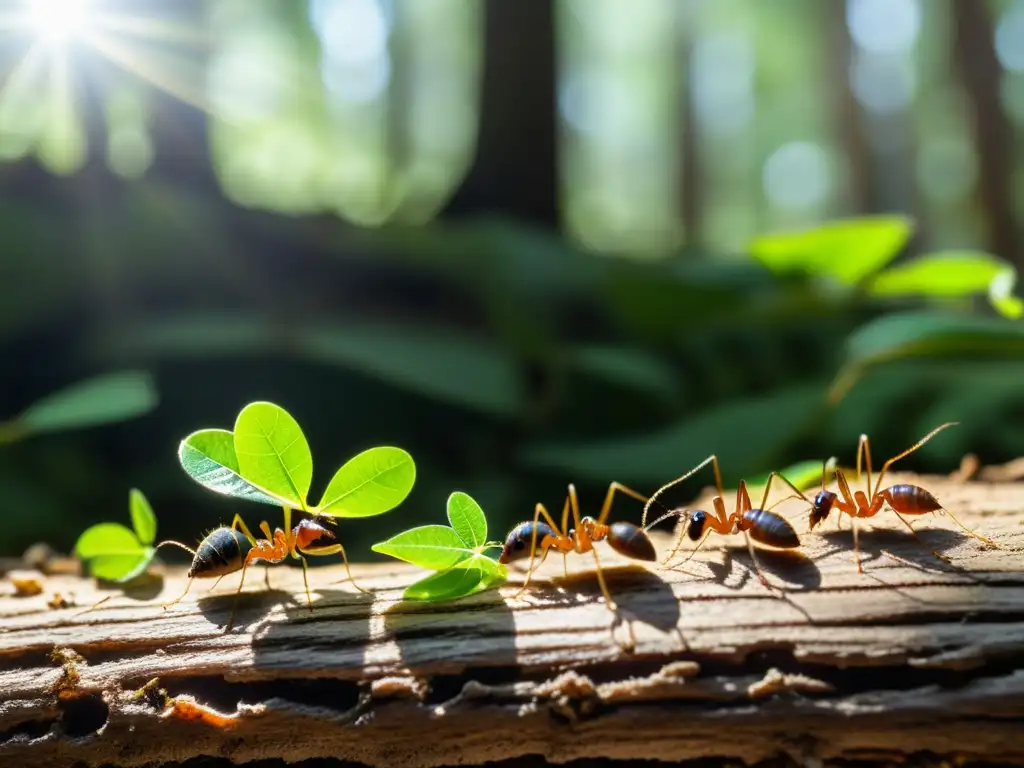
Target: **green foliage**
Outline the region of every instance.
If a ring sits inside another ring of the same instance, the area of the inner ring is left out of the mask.
[[[418,566],[439,572],[423,578],[407,588],[404,594],[405,599],[434,601],[451,600],[502,585],[507,577],[507,568],[483,553],[488,549],[502,546],[497,542],[487,542],[487,523],[485,515],[478,503],[467,494],[457,491],[448,496],[447,511],[450,526],[434,525],[421,526],[407,530],[385,541],[372,545],[372,550]]]
[[[288,507],[307,510],[306,498],[312,482],[312,454],[304,435],[296,420],[282,408],[267,402],[254,402],[244,407],[237,417],[234,427],[234,446],[240,474],[255,486],[265,489],[282,500]]]
[[[398,506],[410,494],[416,478],[415,463],[405,450],[388,446],[367,449],[346,462],[335,474],[317,505],[309,504],[307,498],[311,486],[313,468],[311,451],[299,424],[284,408],[268,402],[254,402],[244,407],[236,419],[234,431],[204,428],[189,435],[179,445],[178,455],[182,468],[196,482],[214,492],[236,498],[338,517],[364,517],[382,514]]]
[[[130,581],[145,571],[155,555],[156,550],[154,545],[158,521],[142,491],[131,489],[129,499],[130,515],[134,531],[118,523],[105,522],[93,525],[81,534],[74,548],[76,556],[87,563],[91,574],[96,578],[122,583]]]
[[[993,307],[1006,318],[1013,319],[1020,319],[1024,314],[1024,301],[1013,294],[1017,280],[1017,273],[1014,267],[1007,265],[993,277],[989,285],[989,300]]]
[[[878,273],[869,281],[868,290],[872,295],[885,296],[957,297],[986,293],[993,279],[1005,269],[1006,263],[986,253],[974,252],[939,252],[922,256]]]
[[[576,444],[539,444],[527,447],[522,457],[524,463],[556,469],[574,477],[606,482],[609,478],[628,477],[633,481],[658,485],[700,463],[712,452],[718,453],[723,465],[766,465],[779,448],[797,437],[820,416],[819,410],[824,401],[825,387],[811,384],[788,387],[761,397],[733,401],[655,432]]]
[[[829,222],[815,228],[792,232],[764,235],[754,239],[749,248],[751,255],[763,265],[778,274],[798,272],[815,276],[829,277],[848,285],[857,284],[889,263],[905,246],[914,230],[911,218],[900,216],[870,216]]]
[[[147,372],[125,371],[90,378],[38,400],[13,419],[0,425],[0,443],[11,442],[34,435],[84,428],[128,420],[149,412],[157,406],[158,396],[153,379]]]
[[[917,311],[882,316],[868,323],[852,334],[847,340],[845,362],[834,383],[830,395],[831,402],[838,401],[870,367],[907,358],[929,358],[977,360],[981,358],[998,359],[1020,359],[1024,354],[1024,326],[1000,318],[936,311]]]
[[[800,490],[805,491],[819,483],[822,477],[823,461],[808,460],[796,463],[778,472]],[[768,472],[746,482],[748,492],[754,504],[758,504],[768,480]],[[775,479],[773,483],[773,490],[791,493],[789,488]]]

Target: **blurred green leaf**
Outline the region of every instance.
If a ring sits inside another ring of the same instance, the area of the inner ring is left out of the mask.
[[[1011,319],[1020,319],[1024,314],[1024,302],[1013,293],[1016,286],[1017,278],[1016,269],[1010,265],[1005,265],[992,279],[988,288],[989,301],[996,310],[1005,317]]]
[[[387,555],[415,565],[437,571],[444,570],[476,554],[473,548],[467,546],[452,527],[440,525],[426,525],[407,530],[383,542],[377,543],[371,546],[372,551]]]
[[[448,569],[428,576],[407,587],[403,595],[403,599],[436,602],[456,599],[500,586],[507,580],[507,568],[486,555],[477,554],[469,559],[459,563]]]
[[[79,558],[88,563],[89,571],[94,577],[115,582],[127,582],[145,570],[155,553],[154,548],[143,545],[132,531],[123,525],[115,523],[100,523],[89,528],[80,536],[75,546],[75,553]]]
[[[675,372],[658,358],[635,348],[604,346],[577,347],[568,353],[570,364],[578,370],[604,380],[666,400],[673,400],[682,388]]]
[[[669,478],[680,475],[706,458],[711,452],[717,452],[724,467],[738,473],[763,464],[818,418],[823,404],[824,386],[802,385],[777,391],[764,397],[730,402],[657,432],[582,444],[543,444],[527,447],[521,458],[528,465],[563,472],[580,479],[607,482],[609,478],[619,478],[634,483],[662,484]]]
[[[487,541],[487,523],[485,515],[481,507],[474,499],[464,492],[456,491],[450,495],[447,504],[447,515],[452,528],[466,546],[475,549],[484,546]]]
[[[890,268],[875,275],[868,284],[868,292],[877,296],[919,296],[956,297],[985,293],[994,278],[1006,268],[1006,263],[995,257],[981,252],[955,251],[929,254]]]
[[[437,400],[499,417],[514,417],[523,409],[525,397],[521,372],[514,358],[505,352],[498,342],[468,335],[455,330],[411,324],[407,325],[362,324],[311,328],[299,332],[299,346],[306,355],[325,363],[336,364],[355,369],[391,384]]]
[[[234,436],[231,431],[220,429],[203,429],[188,435],[179,445],[178,456],[182,467],[193,480],[208,489],[227,496],[278,506],[286,505],[287,501],[270,494],[242,477],[239,468],[234,446]]]
[[[286,410],[270,402],[253,402],[243,408],[234,425],[234,446],[240,474],[245,480],[283,499],[292,507],[307,510],[306,498],[311,485],[313,468],[311,451],[299,424]]]
[[[130,419],[151,411],[157,404],[157,394],[152,377],[146,372],[126,371],[98,376],[78,383],[41,399],[25,410],[14,420],[23,434],[32,433],[37,434],[93,426]]]
[[[816,460],[809,460],[796,463],[778,472],[802,491],[814,486],[820,482],[822,475],[822,469],[824,462]],[[768,472],[746,482],[747,489],[753,503],[758,504],[768,480]],[[776,479],[773,483],[773,490],[791,493],[790,488]]]
[[[411,491],[416,480],[416,467],[411,455],[399,448],[384,446],[365,450],[348,461],[334,475],[315,511],[324,514],[348,518],[366,517],[385,513],[402,503]]]
[[[152,545],[156,537],[157,525],[157,520],[150,504],[141,491],[133,488],[130,492],[129,503],[130,516],[136,536],[143,545]]]
[[[914,224],[909,217],[884,215],[834,221],[813,229],[765,235],[755,238],[750,245],[751,256],[775,273],[803,272],[815,276],[830,277],[849,285],[853,285],[884,267],[902,250],[913,232]]]
[[[1005,319],[943,312],[911,312],[883,316],[857,329],[847,340],[845,363],[834,382],[829,395],[830,402],[838,402],[870,366],[910,357],[931,357],[951,359],[1020,359],[1024,354],[1024,326]]]

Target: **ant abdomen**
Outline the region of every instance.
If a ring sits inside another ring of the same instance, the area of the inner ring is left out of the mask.
[[[629,558],[646,561],[657,561],[657,555],[655,547],[645,531],[632,523],[621,521],[612,524],[608,530],[607,540],[610,546],[617,552]]]
[[[245,558],[253,545],[243,533],[231,527],[220,527],[209,533],[199,544],[187,575],[190,578],[217,577],[240,570],[244,564]]]
[[[797,548],[800,544],[799,539],[794,529],[786,519],[775,513],[767,510],[751,509],[744,513],[743,520],[748,529],[751,538],[763,544],[779,548]]]
[[[902,514],[924,514],[942,509],[941,503],[927,490],[919,486],[908,484],[898,484],[885,489],[879,493],[893,509]]]

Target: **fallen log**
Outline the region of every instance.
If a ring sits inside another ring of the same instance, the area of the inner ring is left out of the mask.
[[[816,765],[834,760],[1024,764],[1024,572],[1024,484],[894,476],[893,482],[913,480],[929,487],[962,522],[1002,545],[993,550],[960,532],[947,517],[929,515],[915,525],[923,540],[953,563],[939,562],[885,511],[861,535],[865,574],[854,569],[849,527],[805,534],[803,554],[765,553],[760,559],[778,593],[758,582],[741,542],[716,537],[680,570],[640,567],[601,548],[602,563],[620,610],[619,621],[600,599],[590,556],[570,558],[568,576],[556,557],[545,564],[522,599],[515,600],[518,575],[500,590],[437,605],[402,602],[402,589],[423,572],[400,564],[355,565],[355,578],[375,594],[356,593],[339,565],[311,569],[314,611],[307,610],[299,568],[270,567],[268,591],[257,569],[247,580],[233,629],[224,633],[237,580],[208,593],[199,582],[185,600],[166,610],[162,606],[185,588],[183,568],[171,567],[126,593],[67,574],[9,573],[0,588],[0,765],[47,768],[64,765],[129,767],[210,758],[204,765],[329,758],[373,766],[469,765],[533,755],[557,764],[584,758],[679,761],[703,758]],[[788,502],[777,509],[805,530],[805,504]],[[627,625],[637,640],[632,652],[622,646]],[[656,539],[662,552],[673,541],[667,532]]]

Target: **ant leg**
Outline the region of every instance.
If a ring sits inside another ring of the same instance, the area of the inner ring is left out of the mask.
[[[308,563],[307,558],[300,555],[299,559],[301,560],[303,575],[305,592],[307,597],[307,605],[310,612],[313,610],[308,581]]]
[[[187,583],[186,587],[183,593],[178,597],[172,601],[163,605],[163,607],[165,610],[181,601],[188,593],[194,579],[195,578],[190,578]]]
[[[958,422],[947,422],[934,429],[909,448],[901,453],[885,462],[880,470],[876,484],[876,488],[881,488],[884,476],[892,464],[912,453],[921,447],[937,434],[947,428],[958,424]]]
[[[609,486],[602,506],[600,514],[596,522],[597,525],[603,525],[611,511],[614,495],[617,491],[625,494],[641,502],[646,503],[647,497],[632,489],[617,482],[612,482]]]
[[[541,545],[543,550],[541,562],[534,566],[534,562],[537,552],[537,524],[542,514],[546,522],[555,530],[557,525],[543,504],[538,502],[535,507],[531,539],[530,558],[524,583],[513,599],[519,599],[526,589],[532,576],[535,567],[539,567],[544,561],[551,545],[549,541],[546,547],[543,539]],[[569,504],[569,499],[567,496],[562,516],[565,517]]]
[[[687,557],[682,560],[677,567],[680,567],[686,564],[695,554],[707,540],[710,535],[711,531],[710,528],[704,535],[698,544],[694,548]],[[682,541],[682,536],[680,536],[677,544],[668,557],[662,563],[663,566],[667,566],[667,564],[678,551],[681,547]]]
[[[222,575],[218,577],[211,587],[208,590],[208,592],[212,592],[217,586],[224,577],[224,576],[228,574],[222,574]]]
[[[232,627],[237,608],[237,604],[241,593],[248,564],[248,556],[242,567],[239,585],[236,591],[228,621],[224,631],[225,633],[229,632]]]
[[[866,491],[868,498],[872,498],[871,467],[872,463],[870,450],[869,437],[865,434],[861,434],[859,440],[856,461],[856,470],[857,474],[856,481],[859,482],[861,475],[862,457],[863,455],[866,478]]]
[[[361,587],[355,581],[351,573],[350,566],[346,553],[341,543],[337,543],[323,547],[310,548],[299,550],[302,554],[310,556],[327,556],[337,553],[341,554],[346,571],[347,577],[351,584],[359,591],[366,593],[370,593],[372,591]]]
[[[1001,549],[1000,545],[993,541],[975,532],[968,528],[955,517],[952,513],[945,509],[941,510],[953,520],[955,524],[968,534],[989,546],[994,548]]]
[[[238,530],[251,542],[255,543],[255,538],[244,521],[238,513],[236,513],[233,518],[231,528]]]
[[[272,589],[269,577],[270,570],[270,566],[268,565],[264,567],[265,586],[268,591]]]
[[[655,499],[668,489],[684,481],[692,476],[709,464],[713,463],[716,477],[716,483],[719,490],[719,495],[725,496],[721,488],[722,485],[720,472],[716,455],[712,454],[697,466],[690,470],[685,474],[673,480],[656,490],[654,494],[646,501],[641,520],[641,528],[646,527],[646,521],[649,509]]]
[[[565,578],[568,578],[567,564],[568,556],[568,552],[562,552],[563,556],[563,573]]]
[[[894,513],[908,529],[919,543],[936,558],[944,563],[951,564],[950,559],[932,549],[926,544],[913,527],[900,513],[893,510]]]
[[[860,557],[859,546],[859,529],[856,522],[857,520],[856,516],[851,516],[851,526],[854,548],[855,563],[859,574],[864,574]]]
[[[779,590],[769,582],[762,569],[752,540],[745,529],[743,533],[746,543],[756,574],[763,585],[771,591],[775,592]]]
[[[633,650],[636,645],[636,641],[635,636],[631,622],[624,618],[617,604],[612,598],[606,582],[603,575],[603,569],[596,548],[592,548],[591,553],[593,554],[598,581],[605,601],[606,606],[613,614],[615,618],[612,627],[613,640],[615,627],[620,622],[625,623],[630,638],[624,647],[627,650]]]

